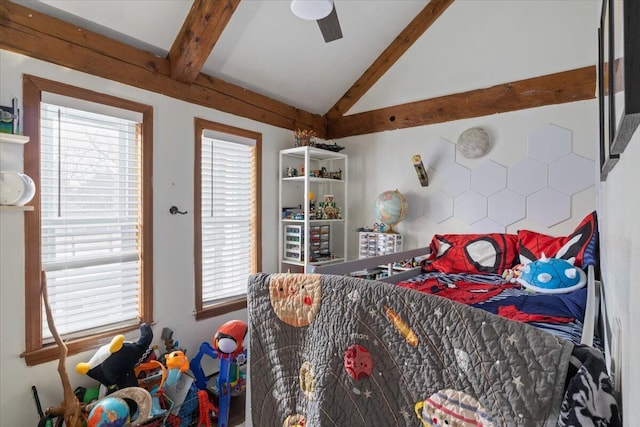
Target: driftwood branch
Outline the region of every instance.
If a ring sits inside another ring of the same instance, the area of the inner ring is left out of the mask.
[[[41,275],[41,293],[46,314],[48,326],[57,345],[59,350],[58,372],[60,376],[63,388],[64,398],[60,407],[48,408],[47,413],[54,415],[62,415],[67,427],[80,427],[83,419],[81,405],[74,392],[71,386],[66,368],[66,358],[68,353],[68,349],[59,334],[55,325],[50,305],[49,306],[48,297],[46,273],[42,270]]]

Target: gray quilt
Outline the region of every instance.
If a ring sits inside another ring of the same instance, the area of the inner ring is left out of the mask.
[[[252,421],[255,426],[534,426],[556,426],[558,420],[572,344],[535,328],[442,298],[380,282],[340,276],[291,274],[258,274],[251,277],[248,296],[250,345],[249,352]]]

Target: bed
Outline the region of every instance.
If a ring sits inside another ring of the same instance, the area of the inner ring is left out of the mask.
[[[267,426],[505,426],[620,425],[619,410],[600,347],[596,325],[597,222],[595,212],[586,217],[570,235],[557,238],[527,231],[516,234],[434,235],[429,247],[389,256],[325,267],[312,274],[256,274],[250,280],[248,298],[250,349],[251,414],[254,425]],[[539,295],[523,291],[506,272],[524,261],[538,259],[543,256],[570,259],[587,272],[587,286],[566,293]],[[393,275],[382,281],[350,277],[349,272],[362,269],[364,265],[392,264],[395,258],[428,255],[421,265],[401,275]]]

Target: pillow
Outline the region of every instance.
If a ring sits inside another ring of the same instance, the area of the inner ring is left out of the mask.
[[[575,258],[574,265],[585,269],[589,265],[597,266],[597,256],[598,236],[596,211],[594,211],[583,219],[573,232],[567,236],[559,237],[555,237],[527,230],[522,230],[518,231],[518,241],[519,263],[526,264],[542,258],[543,251],[548,258],[559,258],[567,260]]]
[[[506,269],[515,265],[518,259],[517,242],[517,235],[498,233],[488,234],[457,234],[435,235],[430,244],[430,255],[423,263],[423,271],[436,271],[444,273],[500,274]]]
[[[515,280],[527,289],[535,292],[553,294],[568,293],[581,288],[585,286],[587,280],[585,272],[580,268],[575,266],[570,262],[566,260],[558,258],[546,258],[544,255],[543,258],[530,263],[521,268],[522,274]]]

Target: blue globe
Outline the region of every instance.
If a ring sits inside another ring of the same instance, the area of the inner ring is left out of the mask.
[[[392,191],[386,191],[380,194],[377,198],[374,205],[376,217],[381,222],[389,226],[391,228],[387,232],[394,233],[392,227],[400,222],[405,218],[408,211],[408,205],[406,199],[397,189]]]
[[[105,397],[97,403],[92,409],[87,420],[87,427],[119,427],[127,425],[130,420],[129,407],[124,399],[116,397]]]

